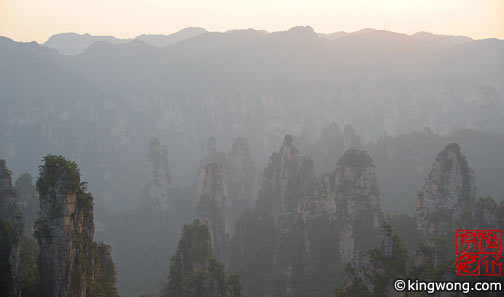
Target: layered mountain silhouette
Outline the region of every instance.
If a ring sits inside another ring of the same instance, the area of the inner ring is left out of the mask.
[[[271,33],[253,29],[210,32],[200,28],[188,28],[169,36],[143,35],[131,40],[85,35],[66,34],[54,36],[45,44],[17,42],[0,36],[0,140],[0,153],[16,171],[27,171],[37,167],[40,156],[50,152],[69,156],[83,164],[83,172],[107,171],[105,176],[92,175],[88,178],[96,193],[106,200],[121,196],[124,201],[132,201],[135,197],[128,197],[136,186],[128,181],[138,180],[139,172],[146,172],[144,161],[145,146],[153,137],[159,136],[161,142],[173,144],[168,156],[174,174],[174,182],[189,183],[198,167],[197,161],[210,134],[214,136],[227,148],[237,136],[247,137],[253,157],[260,168],[285,134],[300,135],[304,130],[318,136],[329,123],[351,124],[364,144],[377,139],[384,131],[393,136],[430,127],[435,134],[447,134],[463,129],[504,133],[504,41],[496,39],[473,40],[469,38],[437,35],[424,32],[410,35],[381,30],[366,29],[349,33],[319,34],[310,27],[294,27],[289,30]],[[37,147],[29,146],[26,139],[40,143]]]
[[[82,53],[91,45],[96,42],[105,42],[113,44],[122,44],[137,41],[142,41],[149,45],[161,47],[173,44],[182,40],[196,36],[203,33],[207,32],[205,29],[196,27],[188,27],[169,35],[157,34],[142,34],[133,39],[122,39],[111,36],[96,36],[88,34],[66,33],[62,33],[51,36],[43,45],[50,48],[55,49],[60,53],[66,55],[76,55]]]

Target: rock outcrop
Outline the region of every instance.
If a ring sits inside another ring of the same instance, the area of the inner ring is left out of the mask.
[[[229,229],[230,231],[229,210],[229,203],[225,184],[224,183],[224,176],[223,165],[216,163],[208,163],[200,174],[203,176],[199,180],[200,184],[198,186],[199,191],[198,193],[197,210],[200,220],[208,224],[212,240],[213,251],[216,258],[221,261],[225,261],[227,256]]]
[[[346,125],[343,130],[335,123],[333,123],[322,129],[320,137],[316,145],[317,167],[319,169],[323,172],[332,172],[337,162],[344,152],[351,148],[362,148],[362,143],[359,137],[355,132],[351,125]]]
[[[438,154],[423,188],[419,193],[415,205],[415,212],[417,223],[417,228],[422,231],[424,235],[428,237],[435,236],[443,236],[454,223],[464,221],[469,214],[464,212],[475,200],[475,185],[473,173],[469,167],[465,157],[461,152],[459,145],[454,142],[448,145]]]
[[[33,229],[34,223],[38,216],[39,212],[39,201],[37,192],[31,175],[27,173],[23,173],[16,179],[15,184],[15,188],[17,195],[19,203],[19,208],[22,214],[24,223],[24,234],[30,237],[33,233]]]
[[[230,221],[234,222],[243,211],[248,208],[253,206],[258,194],[257,173],[250,151],[249,146],[246,139],[242,137],[237,137],[234,142],[230,151],[227,156],[227,162],[224,164],[225,168],[225,183],[227,187],[230,206]]]
[[[165,146],[160,143],[159,139],[155,138],[149,142],[149,174],[148,195],[155,204],[158,207],[164,210],[169,210],[171,207],[171,203],[169,195],[169,188],[171,184],[171,179],[167,157],[167,150]]]
[[[217,148],[217,144],[216,140],[214,136],[210,136],[208,140],[207,141],[207,155],[200,161],[199,168],[199,172],[200,172],[204,169],[207,164],[212,163],[217,163],[222,165],[224,167],[227,161],[226,154]]]
[[[0,296],[15,297],[21,296],[20,286],[18,272],[20,261],[20,242],[23,231],[23,223],[17,200],[16,193],[12,185],[11,173],[7,168],[4,160],[0,160],[0,274],[1,278],[0,291]]]
[[[287,134],[279,151],[272,154],[269,164],[264,170],[262,190],[259,198],[263,204],[271,204],[272,214],[275,229],[281,233],[287,231],[289,225],[297,214],[298,205],[304,198],[312,196],[315,178],[312,160],[308,157],[302,156],[293,144],[293,137]]]
[[[381,243],[379,248],[367,250],[359,251],[348,267],[348,273],[346,277],[344,286],[336,291],[336,297],[351,296],[381,296],[388,297],[405,296],[405,294],[397,292],[392,287],[394,280],[400,277],[404,278],[406,274],[406,270],[407,252],[399,238],[393,232],[391,228],[388,224],[384,223],[381,228]]]
[[[336,170],[331,174],[322,174],[318,179],[312,197],[303,201],[298,205],[298,212],[302,217],[305,223],[322,218],[330,222],[334,222],[339,232],[339,253],[343,262],[351,261],[355,251],[373,247],[377,238],[374,234],[378,234],[378,228],[382,219],[382,214],[380,206],[379,188],[374,166],[372,160],[366,152],[355,149],[348,149],[337,162]]]
[[[322,174],[319,178],[315,177],[311,159],[302,155],[294,146],[292,137],[287,134],[279,151],[272,154],[270,161],[263,174],[262,187],[254,209],[247,212],[239,219],[231,244],[231,267],[242,274],[247,294],[257,296],[264,294],[257,290],[252,290],[249,286],[266,286],[270,288],[264,295],[283,297],[308,296],[306,295],[324,296],[332,293],[331,287],[340,283],[345,263],[353,259],[356,251],[376,247],[379,235],[379,227],[382,221],[378,184],[372,160],[365,152],[354,149],[347,150],[339,160],[334,171],[329,174]],[[252,265],[262,272],[271,271],[271,284],[264,285],[262,276],[246,272],[246,264]],[[252,257],[255,261],[245,262],[244,257]],[[260,246],[261,253],[256,252]]]
[[[107,273],[108,278],[100,278],[100,268],[101,259],[99,249],[93,241],[94,232],[93,211],[93,197],[86,190],[86,183],[81,183],[79,170],[76,164],[60,156],[47,155],[44,159],[44,165],[40,167],[40,174],[37,184],[40,202],[40,216],[35,225],[35,236],[38,241],[40,251],[39,262],[39,271],[42,290],[41,295],[45,297],[94,297],[98,287],[106,285],[115,289],[115,275]]]
[[[249,146],[245,138],[241,137],[236,138],[230,151],[227,155],[217,148],[215,137],[210,137],[207,144],[208,153],[200,162],[197,180],[197,198],[201,197],[204,193],[204,187],[206,171],[206,166],[210,164],[217,164],[222,167],[223,182],[227,192],[228,203],[227,216],[228,232],[232,232],[232,229],[236,220],[247,208],[252,207],[258,195],[258,190],[257,173],[250,151]]]
[[[163,296],[170,297],[190,297],[194,296],[205,297],[241,297],[241,288],[239,278],[234,275],[227,276],[223,265],[213,258],[212,251],[212,242],[208,226],[196,219],[192,224],[184,226],[175,256],[171,260],[170,272],[167,285]]]
[[[299,221],[298,206],[304,198],[312,195],[315,178],[313,167],[313,163],[310,158],[301,155],[299,151],[293,146],[293,136],[286,135],[279,151],[272,154],[269,162],[263,173],[261,188],[254,208],[243,213],[237,221],[231,244],[230,264],[231,270],[239,273],[243,278],[243,282],[246,287],[246,294],[252,296],[259,296],[270,294],[277,296],[284,296],[284,292],[288,289],[284,285],[292,285],[292,266],[289,262],[292,256],[290,250],[301,251],[300,243],[303,237],[293,234],[294,227]],[[270,273],[273,271],[272,281],[275,285],[270,292],[265,292],[265,283],[264,274]],[[289,248],[288,252],[281,247]],[[296,268],[303,266],[296,264]],[[301,231],[304,226],[299,226]]]
[[[343,156],[339,159],[336,170],[334,174],[334,181],[335,187],[334,194],[336,205],[336,215],[342,227],[342,231],[340,234],[340,251],[343,261],[347,261],[351,259],[355,250],[360,250],[372,248],[376,239],[372,234],[377,234],[382,215],[380,205],[379,192],[379,188],[374,166],[372,160],[364,151],[360,151],[356,149],[350,149],[345,152]]]

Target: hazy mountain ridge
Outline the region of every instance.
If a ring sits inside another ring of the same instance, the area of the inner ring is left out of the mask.
[[[47,47],[55,49],[62,54],[67,55],[76,55],[82,53],[92,44],[96,42],[102,41],[114,44],[122,44],[131,42],[135,40],[139,40],[153,46],[162,47],[174,44],[183,40],[191,38],[208,32],[206,29],[198,27],[188,27],[171,34],[142,34],[134,38],[119,38],[112,36],[102,36],[90,35],[89,33],[81,34],[71,32],[52,35],[43,45]],[[403,34],[414,40],[427,41],[433,46],[449,46],[469,42],[474,39],[464,36],[456,36],[437,34],[422,31],[409,35]],[[339,31],[331,33],[317,33],[318,36],[325,39],[334,40],[344,37],[353,36],[382,30],[367,28],[353,32],[349,32]],[[223,33],[228,34],[241,31],[251,30],[259,32],[265,35],[279,33],[277,32],[269,32],[262,30],[247,29],[245,30],[240,29],[236,30],[229,30]],[[386,32],[394,32],[383,30]]]
[[[71,33],[73,32],[52,35],[43,45],[49,48],[57,50],[60,54],[74,56],[82,53],[93,44],[97,42],[104,42],[112,44],[123,44],[137,41],[141,41],[153,46],[161,47],[169,45],[198,35],[207,32],[205,29],[196,27],[189,27],[168,35],[158,34],[142,34],[134,38],[123,39],[112,36],[100,36],[90,35],[89,33],[83,34]]]
[[[275,150],[282,136],[288,133],[297,135],[306,130],[317,136],[324,127],[335,121],[341,124],[352,123],[355,130],[365,143],[374,140],[385,130],[390,135],[411,132],[429,126],[436,134],[445,134],[465,128],[501,132],[504,125],[504,41],[494,39],[473,41],[441,48],[403,34],[379,30],[366,30],[333,40],[321,37],[309,27],[295,27],[288,31],[270,33],[254,30],[237,30],[225,33],[206,32],[165,47],[152,46],[138,40],[122,44],[96,42],[80,55],[66,56],[34,43],[18,43],[6,38],[0,40],[0,56],[7,62],[0,70],[0,136],[3,140],[0,152],[17,172],[33,170],[42,156],[49,152],[67,155],[82,164],[83,172],[101,172],[87,178],[105,200],[121,196],[124,202],[134,199],[134,187],[127,180],[137,180],[143,185],[148,167],[144,164],[145,144],[155,135],[163,142],[173,144],[167,156],[174,172],[174,183],[190,184],[209,135],[214,135],[224,146],[229,147],[236,136],[247,137],[253,158],[261,168],[269,154]],[[28,139],[39,142],[39,147],[29,146]],[[126,191],[126,195],[114,194],[119,189]]]

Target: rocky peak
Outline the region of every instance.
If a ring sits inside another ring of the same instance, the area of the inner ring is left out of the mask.
[[[232,147],[228,155],[229,165],[230,168],[235,169],[239,172],[245,169],[248,169],[253,166],[251,158],[249,146],[247,140],[243,137],[237,137],[233,143]]]
[[[346,151],[337,163],[337,168],[334,174],[335,193],[334,194],[336,205],[336,216],[342,225],[342,231],[340,235],[340,253],[344,261],[348,261],[352,258],[354,251],[372,247],[375,241],[373,237],[379,227],[382,216],[380,205],[379,188],[374,166],[372,160],[365,151],[360,151],[356,149],[351,149]],[[359,234],[360,238],[355,237]]]
[[[207,155],[200,163],[200,169],[209,163],[218,163],[224,166],[226,162],[226,155],[222,151],[218,149],[216,138],[214,136],[210,136],[207,142]]]
[[[171,297],[209,296],[216,297],[237,297],[241,296],[241,288],[239,280],[236,276],[226,276],[225,269],[223,265],[213,258],[212,251],[212,241],[208,225],[196,220],[192,224],[183,226],[182,233],[175,256],[171,259],[170,271],[168,282],[164,296]]]
[[[15,297],[20,296],[19,279],[18,272],[20,261],[20,241],[23,229],[23,224],[20,211],[19,212],[18,203],[15,190],[12,185],[11,172],[7,169],[5,160],[0,160],[0,264],[0,274],[5,285],[0,287],[0,295],[10,297]]]
[[[0,160],[0,215],[0,219],[12,223],[17,223],[17,218],[20,214],[15,188],[12,186],[11,171],[7,168],[5,160]]]
[[[280,34],[292,42],[300,43],[304,43],[313,42],[319,40],[319,36],[314,31],[312,27],[308,26],[296,26],[294,27],[293,27],[287,31],[274,33],[275,34]]]
[[[475,200],[475,186],[473,172],[469,167],[465,157],[461,152],[459,145],[455,143],[451,143],[444,148],[437,156],[423,188],[419,193],[415,205],[415,211],[417,222],[417,228],[422,231],[426,235],[441,235],[446,232],[449,224],[461,219],[465,208]]]
[[[355,132],[353,128],[350,124],[348,124],[344,127],[343,134],[343,139],[344,151],[345,151],[351,148],[357,148],[362,147],[362,143],[360,138]]]
[[[316,146],[316,152],[319,157],[317,167],[323,172],[330,172],[334,170],[334,167],[339,159],[345,151],[351,148],[359,148],[363,146],[360,139],[356,134],[351,125],[346,125],[342,131],[336,123],[333,123],[323,128],[319,139]]]
[[[378,183],[373,162],[366,152],[355,149],[350,149],[343,154],[337,163],[336,170],[329,174],[322,174],[317,180],[312,194],[298,204],[297,212],[305,223],[321,218],[329,222],[334,222],[338,228],[339,238],[339,253],[343,262],[348,262],[353,258],[355,251],[374,247],[378,239],[378,229],[382,220]]]
[[[213,155],[217,151],[216,146],[216,140],[214,136],[210,136],[208,140],[207,141],[207,147],[208,153],[209,155]]]
[[[87,256],[91,251],[94,232],[92,198],[79,192],[80,174],[76,164],[61,157],[53,156],[44,157],[45,164],[40,167],[40,176],[37,182],[37,187],[39,192],[41,213],[36,225],[35,235],[38,241],[40,249],[39,266],[43,296],[49,297],[70,296],[85,296],[87,288],[86,280],[89,276],[84,269],[93,263]],[[79,256],[83,259],[76,263]]]
[[[287,134],[278,153],[273,153],[263,175],[263,187],[260,198],[271,203],[272,214],[276,229],[281,231],[285,230],[296,213],[299,204],[303,198],[312,195],[315,179],[312,160],[308,157],[302,156],[293,144],[293,137]]]
[[[59,156],[48,155],[44,159],[44,164],[40,166],[37,186],[40,202],[40,216],[35,225],[35,236],[38,242],[40,251],[39,260],[39,271],[42,289],[41,295],[45,297],[93,297],[94,290],[99,286],[111,288],[109,296],[116,296],[115,281],[115,275],[113,270],[107,274],[100,267],[100,258],[95,256],[101,254],[96,250],[100,248],[93,241],[94,233],[93,210],[93,197],[86,190],[86,183],[81,183],[79,170],[76,163]]]
[[[208,224],[212,240],[212,246],[216,258],[222,261],[226,260],[228,241],[228,235],[230,231],[229,212],[229,204],[226,187],[224,183],[224,176],[223,165],[216,163],[208,163],[200,173],[202,175],[199,179],[197,209],[198,215],[201,221]]]
[[[336,291],[336,297],[351,296],[405,296],[393,290],[392,286],[393,280],[399,277],[404,277],[406,270],[407,252],[398,236],[394,234],[392,229],[387,223],[383,223],[381,227],[381,243],[379,248],[371,249],[357,252],[355,258],[352,260],[350,272],[346,277],[344,287]]]
[[[254,163],[251,156],[249,146],[245,138],[241,137],[236,138],[228,155],[225,170],[225,184],[226,184],[229,196],[231,212],[230,222],[234,222],[239,215],[246,209],[253,206],[258,194],[257,173]]]
[[[222,152],[217,149],[215,137],[211,136],[207,142],[207,148],[208,154],[200,161],[197,176],[196,187],[197,195],[197,199],[205,193],[203,188],[205,184],[206,172],[206,166],[211,163],[219,164],[222,167],[224,167],[226,163],[226,155]]]
[[[154,138],[149,144],[149,177],[148,192],[149,196],[155,203],[159,207],[165,210],[169,210],[171,206],[171,202],[169,198],[169,187],[171,184],[171,179],[167,157],[167,150],[165,146],[161,144],[158,138]]]

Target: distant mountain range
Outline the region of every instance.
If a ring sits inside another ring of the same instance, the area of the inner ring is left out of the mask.
[[[140,194],[134,194],[145,184],[147,143],[155,136],[168,145],[168,156],[176,185],[192,183],[209,136],[214,135],[222,147],[229,147],[237,136],[246,137],[258,168],[262,168],[285,134],[299,135],[305,131],[317,137],[329,123],[351,124],[364,143],[375,141],[384,131],[393,136],[430,127],[434,133],[444,135],[463,129],[504,133],[504,41],[496,39],[472,40],[468,38],[419,33],[410,35],[381,30],[366,29],[351,33],[318,34],[310,27],[295,27],[286,31],[270,33],[253,29],[211,33],[199,28],[189,28],[168,36],[143,35],[131,40],[86,35],[66,34],[54,36],[44,45],[18,42],[0,36],[0,157],[7,161],[15,173],[35,169],[47,153],[62,154],[82,164],[82,171],[96,195],[109,202],[121,196],[122,206],[130,206]]]
[[[129,43],[135,41],[142,41],[149,45],[160,47],[167,46],[199,35],[205,33],[209,32],[203,28],[195,27],[187,27],[175,33],[167,35],[159,34],[143,34],[131,39],[122,39],[111,36],[95,36],[88,34],[66,33],[62,33],[51,36],[43,45],[47,47],[55,49],[60,53],[66,55],[76,55],[82,53],[91,45],[96,42],[101,41],[107,42],[113,44],[120,44]],[[465,43],[472,41],[470,37],[461,36],[439,35],[426,32],[419,32],[409,36],[415,40],[419,40],[431,43],[434,46],[447,46]],[[317,33],[320,37],[332,40],[340,38],[378,31],[370,28],[366,28],[352,33],[341,31],[328,34],[322,33]],[[230,30],[224,33],[231,33],[244,30]],[[258,31],[266,35],[271,33],[265,31]]]
[[[129,43],[135,41],[142,41],[149,45],[161,47],[169,45],[207,32],[205,29],[196,27],[188,27],[170,35],[154,34],[142,34],[133,39],[122,39],[111,36],[95,36],[88,34],[66,33],[62,33],[51,36],[43,45],[47,47],[55,49],[60,53],[66,55],[76,55],[82,53],[93,43],[101,41],[113,44],[120,44]]]

